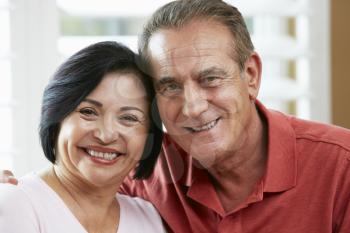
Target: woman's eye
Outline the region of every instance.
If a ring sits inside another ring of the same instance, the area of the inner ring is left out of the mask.
[[[88,108],[82,108],[84,109],[80,109],[79,112],[80,113],[84,115],[85,116],[96,116],[97,114],[97,113],[94,109]]]
[[[123,121],[130,122],[138,122],[140,121],[137,116],[131,115],[122,115],[124,116],[120,116],[119,119]]]

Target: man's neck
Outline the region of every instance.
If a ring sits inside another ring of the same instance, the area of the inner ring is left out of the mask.
[[[256,185],[262,178],[266,170],[267,152],[267,125],[263,117],[257,112],[254,115],[253,120],[246,132],[246,138],[239,149],[231,152],[230,156],[226,156],[224,161],[220,161],[208,169],[219,198],[225,211],[229,212],[233,210],[245,201],[249,195],[253,192]]]

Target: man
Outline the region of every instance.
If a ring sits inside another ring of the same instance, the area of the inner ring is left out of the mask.
[[[18,181],[17,180],[13,175],[12,172],[11,172],[7,170],[2,170],[4,171],[0,171],[0,183],[10,183],[16,185],[17,185]]]
[[[172,232],[192,232],[299,233],[311,233],[350,232],[350,132],[344,129],[301,120],[268,110],[257,100],[261,78],[261,61],[259,55],[255,52],[242,16],[237,9],[219,0],[180,0],[168,4],[156,11],[146,25],[140,40],[140,53],[143,57],[147,68],[154,78],[154,83],[157,93],[157,102],[161,117],[168,132],[163,143],[163,151],[152,178],[144,181],[126,180],[121,191],[130,195],[139,196],[152,202],[156,207]]]

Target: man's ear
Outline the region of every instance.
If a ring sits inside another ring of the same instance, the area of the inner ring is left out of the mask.
[[[253,52],[247,60],[246,60],[243,74],[247,84],[250,99],[253,100],[257,98],[259,91],[261,81],[262,67],[261,59],[259,55],[255,52]]]

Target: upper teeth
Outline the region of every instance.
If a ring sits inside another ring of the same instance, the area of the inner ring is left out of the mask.
[[[191,131],[192,130],[196,132],[207,130],[211,129],[212,128],[216,125],[217,121],[218,120],[214,120],[214,121],[208,123],[200,127],[191,127]]]
[[[88,154],[94,157],[102,158],[107,160],[111,160],[115,159],[118,155],[118,153],[112,153],[100,152],[89,149],[87,149]]]

